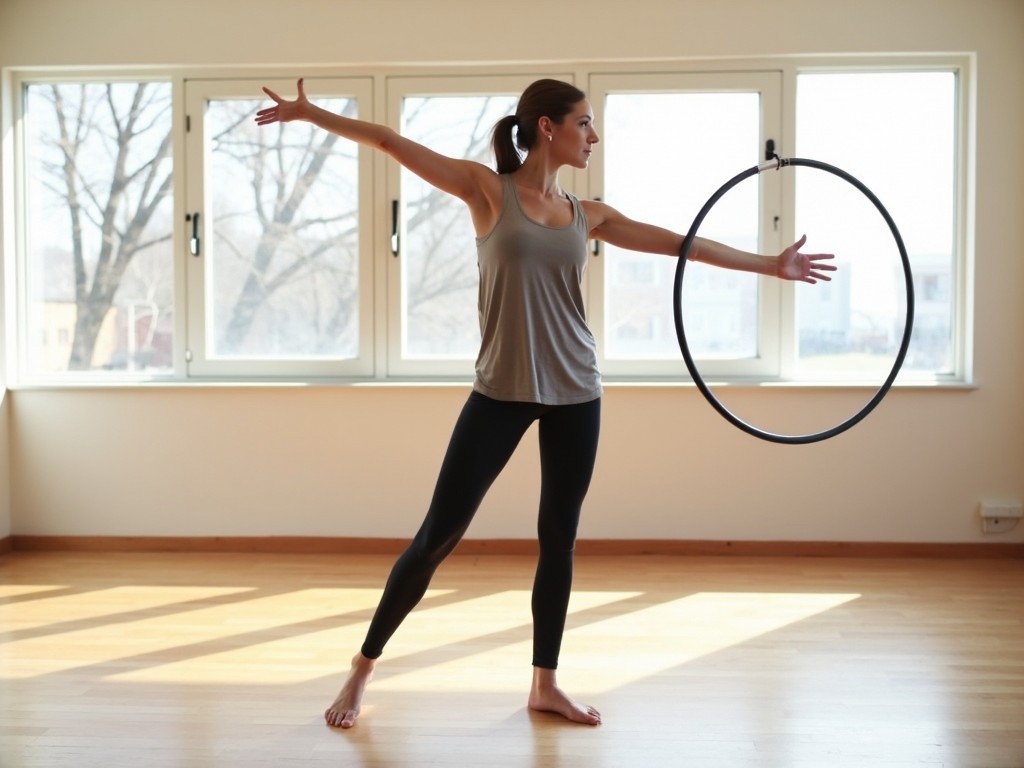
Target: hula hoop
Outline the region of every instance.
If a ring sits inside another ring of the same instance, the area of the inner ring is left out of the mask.
[[[905,359],[911,338],[914,313],[914,297],[913,278],[906,247],[894,221],[880,201],[862,182],[843,170],[824,162],[801,158],[777,158],[739,173],[719,188],[707,201],[694,220],[680,250],[674,281],[674,313],[677,337],[684,360],[694,382],[705,398],[722,416],[744,432],[767,441],[786,444],[806,444],[831,438],[849,429],[867,416],[878,404],[890,389]],[[762,430],[743,421],[724,406],[706,384],[690,352],[684,329],[682,306],[682,285],[688,254],[702,222],[713,206],[730,190],[745,179],[770,169],[780,169],[784,166],[804,166],[828,172],[851,184],[869,199],[888,224],[900,252],[906,287],[906,321],[900,346],[891,370],[881,386],[863,408],[844,422],[819,432],[799,435],[779,434]]]

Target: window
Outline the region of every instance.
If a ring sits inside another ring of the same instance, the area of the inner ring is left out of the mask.
[[[959,371],[954,352],[955,296],[948,290],[957,268],[957,77],[949,71],[800,72],[797,77],[796,154],[838,165],[864,183],[881,201],[895,221],[906,246],[914,276],[916,305],[914,331],[903,370],[909,374],[951,375]],[[905,327],[906,291],[898,250],[889,228],[860,191],[832,175],[799,170],[796,176],[797,232],[813,232],[817,242],[836,242],[846,245],[832,295],[821,294],[815,287],[797,286],[798,341],[797,376],[875,377],[890,370]]]
[[[29,82],[22,90],[24,117],[24,224],[21,299],[22,341],[18,356],[23,377],[86,376],[103,371],[150,376],[171,373],[177,297],[174,290],[172,235],[173,186],[171,85],[167,82],[60,82]]]
[[[704,75],[625,75],[592,77],[590,91],[601,141],[590,171],[591,192],[628,216],[685,233],[706,199],[733,175],[760,162],[766,136],[779,133],[778,105],[781,82],[780,73],[716,73]],[[602,352],[601,366],[606,373],[679,375],[681,360],[672,308],[676,260],[602,245],[596,263],[591,318]],[[729,272],[692,262],[687,268],[683,304],[688,341],[695,355],[706,360],[709,371],[736,374],[774,373],[778,369],[774,335],[762,332],[777,306],[778,287],[748,274]],[[777,180],[767,177],[740,187],[714,207],[701,226],[699,234],[750,251],[778,248],[775,231],[764,231],[763,211],[779,209]],[[642,282],[627,277],[642,270],[653,277]]]
[[[293,79],[102,75],[13,73],[16,162],[4,166],[13,178],[16,303],[9,313],[15,350],[7,376],[10,383],[271,378],[375,380],[471,376],[479,340],[475,235],[465,207],[382,155],[303,123],[256,127],[253,116],[267,102],[260,85],[294,95]],[[753,71],[680,62],[678,71],[643,72],[638,66],[575,67],[569,72],[481,70],[472,75],[385,73],[306,77],[306,91],[315,102],[335,113],[383,122],[439,152],[491,164],[491,127],[514,108],[519,92],[539,76],[574,81],[588,92],[600,137],[588,171],[563,170],[561,185],[581,198],[600,198],[630,216],[684,233],[710,195],[737,174],[763,162],[770,139],[781,156],[821,159],[854,175],[880,198],[901,229],[914,273],[917,315],[902,378],[954,382],[968,371],[967,238],[968,132],[966,59],[917,57],[908,65],[896,58],[814,65],[808,57]],[[806,232],[809,249],[835,251],[841,267],[833,282],[809,286],[690,264],[682,296],[688,341],[704,374],[742,382],[831,380],[878,382],[891,367],[906,316],[902,266],[887,228],[868,200],[844,181],[813,168],[765,171],[737,185],[714,206],[698,234],[746,250],[774,253]],[[686,379],[672,312],[676,260],[594,244],[583,287],[605,378]]]
[[[477,311],[478,275],[474,229],[462,202],[431,187],[414,174],[390,162],[389,175],[392,238],[391,245],[391,302],[388,371],[390,375],[471,375],[479,344],[479,324]],[[501,117],[514,112],[518,95],[535,77],[510,77],[398,78],[389,82],[390,121],[401,133],[447,156],[476,160],[494,168],[491,146],[492,128]]]
[[[190,180],[185,228],[189,243],[188,272],[191,295],[187,357],[190,375],[358,375],[372,371],[372,294],[369,204],[364,204],[370,188],[370,152],[305,122],[256,127],[253,115],[268,102],[255,81],[189,81],[186,85],[189,157],[198,172]],[[352,118],[372,114],[368,82],[312,79],[305,86],[323,108]],[[292,93],[295,83],[270,83],[282,93]]]

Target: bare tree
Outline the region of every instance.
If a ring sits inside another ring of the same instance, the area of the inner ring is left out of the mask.
[[[406,311],[408,315],[410,341],[421,353],[472,354],[478,340],[475,297],[478,280],[473,236],[463,203],[426,184],[414,184],[417,192],[405,200],[407,230],[416,250],[406,249]],[[460,137],[460,144],[449,147],[453,154],[487,164],[491,161],[490,141],[493,124],[503,107],[492,98],[481,98],[472,102],[474,111],[455,110],[461,117],[454,131],[444,126],[443,132]],[[411,102],[419,105],[406,115],[407,125],[413,126],[422,121],[426,127],[438,121],[437,108],[429,98]],[[420,118],[419,109],[435,114]],[[420,137],[430,143],[429,130]]]
[[[233,215],[254,217],[259,226],[255,240],[242,241],[230,235],[217,238],[221,258],[229,251],[244,274],[223,312],[225,320],[217,323],[219,349],[232,353],[245,349],[255,323],[277,295],[304,281],[329,286],[333,293],[302,316],[307,325],[317,317],[321,320],[314,334],[325,345],[352,322],[359,304],[356,258],[345,274],[330,257],[336,250],[354,249],[358,234],[358,210],[338,204],[305,206],[316,188],[322,196],[326,187],[339,201],[341,184],[355,185],[355,179],[324,178],[338,172],[327,168],[331,159],[355,149],[334,135],[309,126],[291,125],[253,131],[249,103],[219,104],[225,111],[209,139],[216,155],[230,159],[241,175],[251,180],[252,204]],[[466,224],[465,211],[459,202],[435,189],[427,188],[423,194],[406,201],[407,230],[417,232],[416,267],[407,269],[406,311],[423,315],[423,324],[443,329],[438,335],[445,340],[466,332],[465,323],[438,312],[438,300],[476,287],[476,264],[466,257],[466,243],[453,244],[452,231]],[[468,121],[463,156],[486,161],[490,125],[485,125],[489,104],[485,98],[476,116]],[[341,103],[340,114],[355,116],[357,104],[350,100]],[[302,333],[300,328],[284,329],[294,349]],[[415,112],[406,115],[406,121],[413,124],[417,116]],[[215,222],[215,236],[223,217],[219,213]],[[278,332],[263,324],[260,333]]]
[[[439,224],[430,234],[422,255],[422,268],[415,277],[416,282],[408,290],[410,298],[409,311],[414,312],[418,304],[425,304],[444,294],[476,286],[476,270],[465,270],[465,259],[453,258],[449,238],[455,225],[466,214],[462,204],[438,189],[430,187],[425,195],[414,201],[406,201],[409,212],[407,226],[410,230],[425,226],[429,221]],[[485,163],[489,155],[490,126],[484,122],[489,110],[489,99],[482,99],[476,114],[470,122],[465,151],[462,156]],[[415,121],[417,116],[414,112],[408,116],[409,123]]]
[[[277,350],[293,354],[330,352],[336,339],[352,331],[359,304],[358,258],[349,258],[359,237],[357,205],[324,205],[356,182],[338,173],[337,158],[355,159],[354,149],[341,149],[337,135],[309,129],[254,130],[250,101],[227,102],[215,134],[208,138],[216,154],[230,162],[251,193],[251,203],[233,200],[233,207],[214,221],[218,263],[230,262],[230,293],[216,295],[218,348],[234,355],[265,343],[269,334],[276,337]],[[171,240],[171,221],[161,206],[172,192],[170,88],[159,83],[53,84],[35,91],[52,106],[51,144],[57,154],[43,164],[47,185],[68,217],[76,317],[68,370],[85,370],[92,367],[102,326],[115,303],[129,266],[140,252]],[[408,229],[417,231],[417,268],[408,272],[407,311],[443,337],[465,332],[465,323],[438,311],[438,299],[473,288],[477,275],[472,261],[466,259],[464,243],[454,248],[451,233],[466,216],[460,205],[436,190],[407,202]],[[488,151],[487,100],[483,100],[478,114],[468,122],[464,156],[485,161]],[[356,102],[346,99],[342,114],[355,115]],[[236,230],[218,226],[234,218],[241,222]],[[207,180],[207,196],[216,183]]]
[[[256,241],[243,244],[245,252],[237,255],[247,271],[226,315],[228,319],[220,329],[220,343],[225,350],[242,350],[258,315],[274,296],[300,281],[325,281],[337,290],[329,301],[316,307],[321,326],[313,336],[319,339],[331,339],[347,326],[358,305],[358,284],[352,272],[335,276],[337,265],[328,255],[354,244],[357,234],[357,210],[336,207],[331,213],[304,206],[317,184],[323,185],[325,166],[337,150],[338,136],[326,132],[271,130],[252,131],[252,113],[244,107],[211,138],[215,151],[238,162],[251,179],[252,206],[249,213],[257,220],[259,232]],[[342,114],[355,115],[356,103],[348,100]],[[220,247],[237,247],[221,238]],[[306,297],[315,303],[315,294]]]
[[[169,231],[150,234],[150,225],[162,202],[171,193],[169,90],[151,83],[90,85],[85,83],[72,86],[53,84],[49,89],[56,121],[61,162],[49,184],[65,198],[70,226],[74,281],[74,295],[77,313],[68,366],[69,370],[90,369],[101,327],[112,306],[125,271],[138,253],[172,237]],[[90,254],[86,230],[91,226],[98,233],[98,249]],[[101,88],[101,98],[90,98],[90,89]]]

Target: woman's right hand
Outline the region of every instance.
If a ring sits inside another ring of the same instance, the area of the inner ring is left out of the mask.
[[[310,104],[304,92],[303,78],[299,78],[297,82],[297,96],[295,100],[284,99],[267,87],[263,87],[263,90],[276,104],[258,111],[255,119],[258,126],[266,125],[278,122],[289,122],[303,117],[303,110]]]

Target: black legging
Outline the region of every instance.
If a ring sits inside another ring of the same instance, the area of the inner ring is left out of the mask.
[[[542,481],[538,525],[539,557],[531,603],[534,623],[533,666],[556,669],[572,583],[573,553],[580,512],[592,476],[600,425],[600,398],[583,404],[552,406],[520,402],[503,402],[472,392],[456,423],[426,518],[407,549],[395,563],[361,651],[367,658],[379,658],[387,641],[425,593],[436,568],[452,552],[467,529],[485,495],[510,458],[531,423],[538,421]]]

